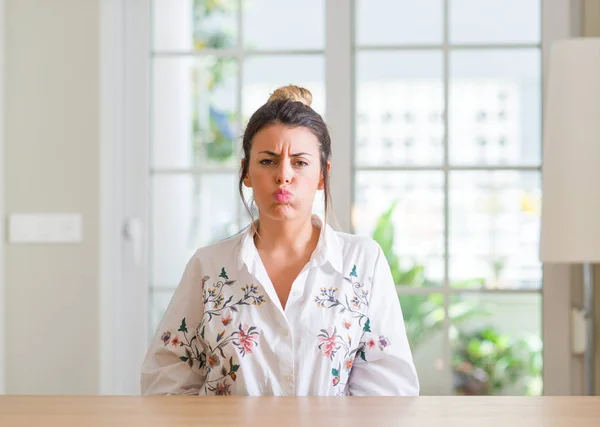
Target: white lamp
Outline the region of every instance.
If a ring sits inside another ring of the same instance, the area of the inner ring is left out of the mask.
[[[542,181],[542,206],[540,252],[541,261],[545,263],[568,263],[583,264],[584,271],[585,305],[583,309],[586,326],[585,367],[585,386],[587,395],[594,395],[594,340],[593,317],[593,275],[592,264],[600,262],[600,38],[580,38],[559,41],[551,46],[544,115],[544,131]]]

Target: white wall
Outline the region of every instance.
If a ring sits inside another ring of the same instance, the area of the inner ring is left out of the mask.
[[[99,17],[97,0],[5,0],[5,46],[6,72],[5,206],[6,214],[17,212],[79,212],[83,218],[83,243],[78,245],[6,245],[6,324],[5,345],[6,393],[96,394],[98,387],[98,344],[99,322],[98,304],[99,140]]]

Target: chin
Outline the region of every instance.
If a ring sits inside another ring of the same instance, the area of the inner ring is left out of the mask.
[[[274,219],[283,219],[281,220],[289,219],[293,219],[297,217],[298,213],[292,205],[288,204],[283,204],[277,203],[272,205],[268,211],[269,216]]]
[[[302,212],[298,210],[291,204],[287,204],[273,203],[267,209],[263,210],[259,210],[259,214],[270,218],[276,220],[289,220],[296,219],[303,216]]]

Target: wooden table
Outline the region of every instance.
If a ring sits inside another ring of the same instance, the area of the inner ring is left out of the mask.
[[[600,397],[543,397],[539,398],[501,397],[434,397],[400,398],[373,397],[319,398],[314,397],[284,398],[262,397],[189,397],[177,396],[155,397],[120,397],[98,396],[83,397],[59,396],[0,396],[0,426],[50,427],[135,426],[153,427],[158,426],[238,426],[315,426],[374,427],[384,426],[487,427],[492,426],[525,427],[600,427]]]

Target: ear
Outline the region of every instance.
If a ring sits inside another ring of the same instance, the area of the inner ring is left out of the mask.
[[[321,173],[320,178],[320,180],[317,188],[318,190],[322,190],[324,189],[325,181],[323,173]],[[327,164],[327,168],[328,174],[330,174],[331,168],[331,164],[328,160]]]
[[[249,174],[246,174],[243,179],[243,181],[244,185],[248,188],[250,188],[252,187],[250,179],[248,175]],[[241,170],[244,170],[245,161],[243,158],[241,161]]]

